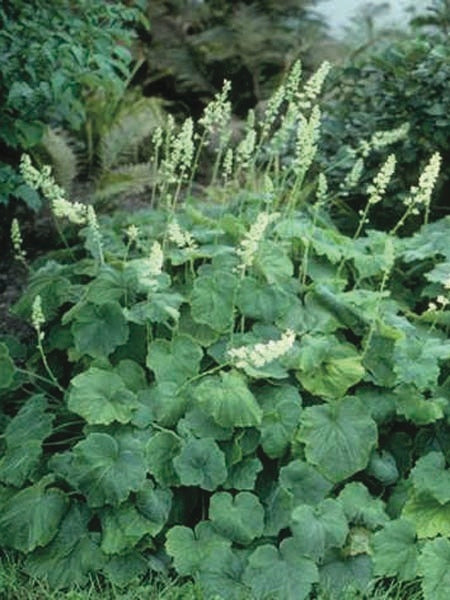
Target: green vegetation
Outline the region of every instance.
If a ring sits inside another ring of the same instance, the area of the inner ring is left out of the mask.
[[[31,252],[19,218],[11,219],[11,245],[18,268],[27,273],[26,285],[10,310],[28,328],[0,334],[0,592],[8,598],[135,598],[261,600],[447,599],[450,588],[450,363],[449,318],[450,262],[448,209],[432,200],[445,186],[446,140],[416,133],[410,106],[383,121],[370,112],[368,87],[355,94],[355,124],[343,129],[345,94],[338,96],[333,68],[326,60],[311,77],[296,60],[264,106],[250,111],[237,129],[232,109],[233,89],[227,80],[196,118],[177,123],[154,98],[145,98],[119,75],[120,93],[83,116],[89,135],[77,137],[87,168],[67,168],[73,159],[54,160],[54,176],[42,144],[20,158],[20,181],[49,216],[45,224],[59,240],[46,253]],[[441,89],[439,54],[418,54],[427,89]],[[386,95],[386,103],[399,101],[399,88],[418,85],[405,71]],[[83,198],[75,179],[89,176],[93,189]],[[414,172],[405,173],[409,144],[416,151]],[[399,43],[399,48],[425,47],[423,39]],[[390,83],[389,62],[377,65]],[[368,86],[384,95],[376,78]],[[53,122],[40,113],[43,130]],[[111,17],[118,4],[103,5]],[[74,183],[75,196],[62,186]]]

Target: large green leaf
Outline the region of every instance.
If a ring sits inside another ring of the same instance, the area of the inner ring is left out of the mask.
[[[74,339],[76,350],[82,354],[87,354],[95,358],[101,358],[109,355],[119,346],[123,344],[127,341],[129,333],[129,329],[121,307],[117,302],[107,302],[103,304],[98,305],[91,303],[87,303],[75,312],[74,319],[71,328]]]
[[[83,504],[74,503],[62,522],[57,534],[51,543],[44,548],[37,550],[27,558],[25,565],[29,574],[42,580],[47,579],[52,588],[61,588],[73,585],[82,585],[86,583],[88,574],[102,568],[106,561],[106,556],[101,552],[99,544],[99,535],[88,531],[88,524],[92,516],[88,508]]]
[[[364,554],[360,554],[356,556],[345,556],[343,552],[339,550],[333,550],[328,553],[327,557],[320,568],[320,586],[334,594],[342,594],[349,590],[359,590],[366,593],[372,577],[372,562],[370,556]]]
[[[425,600],[447,600],[450,588],[450,539],[438,538],[425,544],[419,559],[419,565],[420,573],[423,577],[422,587]]]
[[[246,545],[262,535],[264,524],[264,510],[256,495],[248,492],[241,492],[234,497],[230,494],[225,492],[218,492],[213,495],[210,500],[209,517],[215,529],[223,536],[239,544]]]
[[[258,250],[255,256],[254,264],[254,268],[262,273],[267,281],[268,285],[272,285],[278,282],[282,282],[292,277],[294,270],[293,264],[287,255],[285,250],[279,242],[275,242],[268,240],[262,240],[258,246]]]
[[[435,387],[440,373],[440,369],[439,362],[450,359],[450,341],[432,337],[416,337],[412,335],[405,335],[395,343],[393,358],[394,358],[394,370],[397,375],[397,383],[413,384],[420,390],[426,390]]]
[[[397,414],[418,425],[425,425],[436,422],[444,416],[443,404],[437,399],[427,398],[412,385],[405,385],[401,384],[395,390],[395,406]]]
[[[325,499],[315,507],[306,504],[297,506],[292,513],[290,526],[299,552],[302,556],[306,556],[316,561],[322,559],[326,550],[333,547],[339,547],[343,546],[349,530],[347,521],[342,507],[336,500],[330,499]]]
[[[76,444],[71,452],[53,456],[50,462],[51,468],[64,478],[76,489],[85,495],[89,506],[98,507],[108,504],[116,506],[126,500],[131,491],[138,491],[144,483],[146,477],[147,469],[144,458],[144,447],[142,442],[131,434],[127,433],[118,433],[114,436],[104,433],[90,433],[85,439]]]
[[[169,489],[161,488],[154,485],[151,480],[146,480],[145,485],[136,493],[136,507],[140,514],[144,516],[147,522],[149,528],[151,528],[150,533],[153,536],[157,535],[165,525],[169,516],[172,504],[173,492]]]
[[[188,435],[192,435],[199,438],[209,437],[220,441],[228,440],[232,437],[233,431],[231,428],[224,428],[217,424],[212,417],[207,415],[199,408],[196,406],[185,414],[184,418],[180,419],[177,426],[179,433],[184,436]]]
[[[278,284],[269,286],[263,282],[247,276],[240,285],[236,300],[236,303],[241,313],[247,317],[269,323],[273,323],[277,319],[281,318],[288,310],[292,301],[295,301],[296,297],[294,294],[290,293]]]
[[[191,306],[192,318],[198,323],[207,325],[216,331],[227,331],[232,325],[234,317],[234,310],[235,294],[239,280],[235,275],[225,271],[221,272],[219,270],[210,274],[198,276],[195,280],[191,298]]]
[[[175,470],[179,477],[182,485],[191,486],[197,486],[210,491],[214,490],[226,480],[227,476],[227,471],[225,463],[225,457],[215,442],[211,438],[200,439],[190,438],[182,447],[180,454],[174,458],[173,463]]]
[[[221,372],[219,376],[210,376],[203,379],[194,391],[195,398],[202,410],[208,415],[212,416],[221,427],[249,427],[261,424],[262,411],[246,384],[244,377],[237,372]]]
[[[354,397],[347,397],[330,404],[309,407],[303,411],[298,439],[306,445],[305,452],[307,460],[318,468],[324,476],[336,483],[343,480],[366,467],[370,458],[370,454],[377,441],[377,427],[366,408],[360,400]]]
[[[257,398],[263,411],[263,419],[260,427],[261,433],[261,444],[264,451],[270,458],[278,458],[282,456],[287,449],[293,437],[293,434],[298,425],[300,416],[302,399],[296,388],[289,385],[283,385],[275,387],[266,386],[259,390],[258,389]]]
[[[227,489],[246,490],[254,490],[256,479],[259,473],[263,470],[263,466],[261,462],[258,458],[246,458],[228,467],[228,476],[227,480],[222,486]]]
[[[134,583],[136,584],[145,574],[149,569],[148,560],[141,554],[135,550],[133,550],[125,554],[113,555],[107,563],[102,569],[108,581],[114,585],[119,587],[124,588]]]
[[[328,493],[332,488],[331,482],[318,472],[316,468],[305,462],[298,459],[289,463],[280,469],[280,483],[282,487],[292,493],[295,500],[296,504],[306,504],[315,505],[325,498]]]
[[[126,423],[130,421],[138,405],[135,394],[127,389],[124,381],[118,374],[94,367],[92,367],[87,371],[78,375],[72,379],[68,400],[68,409],[82,416],[89,424],[109,424],[115,421]]]
[[[339,494],[338,499],[342,505],[348,521],[354,525],[364,525],[370,529],[374,529],[386,523],[389,519],[384,507],[384,501],[371,495],[368,489],[360,482],[351,482],[346,485]]]
[[[133,419],[134,424],[145,427],[155,421],[160,425],[164,427],[171,427],[177,424],[179,420],[184,414],[189,401],[189,396],[186,390],[180,389],[177,383],[173,382],[164,382],[159,384],[154,384],[138,393],[138,400],[140,405]]]
[[[411,479],[415,488],[418,493],[425,493],[436,499],[439,503],[443,505],[450,502],[450,470],[445,468],[446,461],[444,455],[440,452],[430,452],[418,460],[414,468],[411,472]]]
[[[416,541],[416,532],[413,523],[407,520],[401,519],[397,519],[386,524],[383,529],[375,534],[373,538],[374,562],[375,575],[387,577],[397,577],[402,580],[409,580],[414,579],[417,575],[417,571],[418,547]]]
[[[242,600],[248,596],[248,589],[242,582],[242,578],[246,563],[247,552],[244,550],[229,550],[221,556],[222,560],[220,564],[207,564],[200,570],[196,579],[199,583],[205,598],[211,598],[231,600]]]
[[[311,559],[301,556],[292,539],[286,539],[281,544],[279,549],[272,545],[267,544],[259,547],[250,555],[247,568],[244,573],[244,582],[251,588],[255,600],[264,600],[268,598],[279,598],[285,600],[302,600],[308,597],[312,584],[318,581],[318,571],[316,565]]]
[[[51,434],[54,416],[46,412],[48,406],[47,401],[43,395],[36,395],[29,399],[9,423],[5,430],[4,435],[6,442],[6,451],[0,461],[0,481],[18,487],[22,486],[26,480],[38,465],[42,454],[42,441]]]
[[[264,535],[271,536],[276,536],[283,529],[287,528],[290,523],[292,510],[295,504],[293,493],[279,485],[275,485],[264,499],[265,513],[265,524]]]
[[[173,458],[178,455],[180,449],[181,443],[178,437],[175,433],[165,432],[158,432],[150,438],[146,446],[146,460],[148,469],[158,483],[164,487],[169,487],[175,485],[179,485],[179,478],[173,466]]]
[[[360,381],[365,374],[365,370],[361,363],[361,358],[356,350],[352,345],[340,342],[333,336],[313,337],[306,334],[302,339],[298,359],[296,375],[303,387],[313,394],[327,398],[341,398],[348,389]]]
[[[172,556],[175,568],[178,574],[184,576],[191,576],[196,574],[200,569],[205,570],[216,570],[225,562],[229,549],[231,545],[231,541],[223,538],[206,522],[201,522],[196,526],[195,531],[185,526],[175,526],[168,531],[166,538],[166,549],[168,554]]]
[[[411,521],[415,524],[417,534],[419,538],[432,538],[438,535],[446,536],[450,536],[450,502],[442,504],[430,495],[425,493],[413,493],[405,503],[401,516]]]
[[[10,356],[8,348],[5,343],[0,343],[0,389],[9,387],[13,381],[15,370],[14,363]]]
[[[113,508],[107,507],[101,511],[100,516],[103,531],[101,547],[106,554],[117,554],[130,549],[138,543],[141,538],[148,534],[152,536],[156,535],[162,528],[166,521],[170,508],[170,504],[161,511],[162,506],[159,507],[159,516],[157,513],[158,509],[154,504],[159,501],[155,496],[151,497],[149,492],[154,491],[147,488],[144,499],[141,495],[138,506],[127,502]],[[165,490],[166,494],[171,495],[170,490]],[[146,515],[141,509],[146,509]],[[146,518],[148,514],[151,518]]]
[[[68,500],[66,495],[60,490],[53,488],[46,489],[52,477],[46,477],[36,484],[25,488],[12,495],[2,504],[0,514],[0,536],[6,545],[17,550],[27,553],[32,551],[39,546],[44,546],[50,542],[57,532],[61,520],[67,510]]]
[[[185,336],[176,336],[170,342],[166,340],[158,339],[149,344],[146,365],[154,372],[157,383],[175,383],[180,386],[188,379],[197,375],[199,371],[199,367],[203,354],[201,347],[189,337]]]

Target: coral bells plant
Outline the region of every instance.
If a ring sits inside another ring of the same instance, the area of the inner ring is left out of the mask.
[[[59,227],[79,227],[79,241],[31,265],[28,288],[13,309],[33,324],[39,341],[35,349],[5,336],[0,342],[1,456],[0,463],[0,537],[5,545],[24,555],[26,571],[58,588],[84,583],[93,572],[120,586],[159,569],[196,579],[207,598],[299,600],[316,597],[319,589],[343,590],[350,584],[364,593],[374,577],[420,582],[426,600],[446,600],[450,565],[449,370],[449,217],[428,224],[426,208],[438,173],[439,159],[433,156],[404,207],[404,216],[387,232],[371,228],[371,210],[384,204],[396,166],[393,154],[384,162],[367,191],[367,205],[354,232],[345,235],[334,224],[329,210],[337,195],[315,164],[320,116],[316,92],[326,69],[308,85],[299,105],[292,81],[301,79],[298,65],[260,123],[251,119],[248,126],[255,134],[255,150],[244,169],[230,161],[222,178],[222,158],[238,155],[239,144],[223,135],[217,169],[204,193],[213,197],[218,181],[227,181],[219,189],[229,202],[205,202],[204,197],[182,202],[210,130],[227,111],[206,112],[195,137],[196,124],[161,134],[156,165],[166,171],[182,136],[199,144],[187,149],[192,164],[183,163],[181,150],[171,172],[175,179],[162,179],[153,192],[161,204],[153,210],[102,217],[90,206],[68,206],[64,216],[52,198],[54,187],[38,185],[47,192]],[[423,224],[411,237],[396,235],[418,205],[425,207]],[[263,142],[279,132],[282,128],[286,149]],[[20,261],[19,229],[14,225],[13,244]]]

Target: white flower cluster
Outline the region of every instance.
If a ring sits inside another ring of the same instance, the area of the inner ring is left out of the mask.
[[[369,146],[373,149],[377,150],[397,142],[405,138],[408,133],[411,125],[407,122],[394,129],[375,132],[370,139]]]
[[[26,254],[23,248],[23,241],[18,220],[14,218],[11,224],[11,241],[13,246],[15,258],[20,262],[25,263]]]
[[[320,135],[321,113],[318,106],[313,107],[309,120],[305,119],[302,115],[297,132],[295,159],[295,172],[302,175],[306,173],[313,161],[317,151],[317,143]]]
[[[381,201],[391,180],[395,170],[396,164],[396,158],[394,154],[390,154],[378,173],[373,180],[372,184],[368,185],[367,191],[369,198],[368,203],[372,205]]]
[[[233,150],[230,148],[228,148],[225,154],[225,155],[222,166],[222,174],[225,181],[227,181],[230,177],[232,173],[233,167]]]
[[[411,209],[412,214],[418,214],[420,206],[428,207],[430,203],[432,193],[438,177],[442,160],[441,155],[437,152],[433,154],[433,155],[423,171],[419,179],[418,185],[411,187],[409,196],[403,201],[404,205]]]
[[[269,363],[279,358],[288,352],[293,345],[295,340],[295,333],[291,330],[286,330],[278,341],[272,340],[266,343],[260,343],[249,346],[241,346],[237,348],[230,349],[227,354],[236,367],[241,369],[251,367],[260,368]]]
[[[136,243],[137,240],[139,235],[139,229],[136,225],[132,224],[126,230],[126,234],[128,238],[130,244],[135,243]]]
[[[302,75],[302,65],[301,60],[297,60],[293,65],[288,76],[285,88],[285,98],[289,101],[295,97],[298,91]]]
[[[446,297],[442,295],[438,295],[436,299],[436,302],[430,302],[428,305],[428,311],[434,312],[440,308],[443,310],[450,304],[450,302]]]
[[[66,200],[64,189],[57,185],[51,173],[51,167],[47,165],[43,167],[41,171],[33,167],[29,155],[23,153],[20,163],[20,171],[26,183],[35,190],[40,190],[46,199],[51,202],[54,215],[58,218],[66,218],[71,222],[75,224],[84,224],[87,220],[87,211],[86,206],[78,202],[72,203]]]
[[[328,193],[328,184],[326,176],[321,172],[318,177],[317,187],[316,192],[316,203],[318,207],[324,204]]]
[[[225,79],[221,92],[215,95],[214,99],[205,107],[203,115],[198,121],[210,134],[217,130],[221,131],[223,129],[227,127],[231,117],[231,103],[227,100],[231,89],[231,82]]]
[[[256,142],[256,133],[254,129],[249,129],[246,134],[244,138],[239,144],[236,150],[236,162],[240,167],[244,169],[248,167],[249,163],[254,151]]]
[[[158,241],[155,241],[152,246],[149,258],[149,270],[151,276],[156,277],[160,275],[162,271],[163,263],[164,258],[163,253],[161,246]]]
[[[38,335],[39,340],[43,340],[44,334],[41,330],[41,325],[45,324],[45,319],[42,308],[42,300],[40,295],[37,295],[34,300],[32,306],[31,322],[33,327],[36,331]]]
[[[170,142],[170,149],[168,155],[161,163],[161,167],[165,180],[169,183],[177,183],[179,177],[184,178],[189,171],[192,163],[195,148],[193,138],[193,120],[188,117],[184,122],[178,135],[172,138]]]
[[[345,176],[344,182],[341,183],[340,188],[345,191],[354,188],[359,182],[361,178],[364,168],[364,161],[362,158],[358,158],[353,165],[352,170]]]
[[[173,242],[181,249],[188,247],[188,248],[193,249],[197,248],[197,244],[191,234],[187,231],[182,230],[182,229],[176,220],[174,220],[167,226],[167,233],[169,240]]]
[[[325,80],[331,68],[331,64],[327,61],[324,61],[319,68],[310,78],[305,85],[303,91],[298,95],[299,103],[302,109],[311,107],[314,102],[321,92]]]
[[[250,228],[240,245],[236,250],[236,254],[240,257],[241,262],[238,268],[243,274],[246,269],[252,265],[260,242],[269,224],[278,218],[279,213],[270,214],[262,211],[258,216],[254,224]]]

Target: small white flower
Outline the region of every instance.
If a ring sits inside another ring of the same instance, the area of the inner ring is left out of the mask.
[[[198,247],[192,235],[187,231],[182,230],[176,219],[169,224],[167,229],[167,233],[169,240],[173,242],[181,249],[188,247],[194,249]]]
[[[45,319],[42,308],[42,300],[40,295],[37,295],[34,300],[32,306],[31,322],[33,327],[36,331],[40,339],[44,338],[43,337],[43,332],[41,332],[41,325],[45,324]]]
[[[149,259],[149,267],[150,275],[156,277],[161,274],[162,270],[163,262],[164,258],[163,253],[161,246],[158,241],[155,241],[152,246]]]
[[[375,204],[381,201],[391,180],[395,170],[396,162],[396,158],[394,154],[390,154],[387,159],[374,179],[371,185],[368,186],[367,191],[369,195],[369,204]]]
[[[260,343],[249,346],[243,346],[236,348],[230,349],[227,354],[230,359],[235,365],[238,368],[244,369],[250,367],[260,368],[269,363],[279,358],[288,352],[293,345],[295,340],[295,333],[290,330],[286,330],[278,341],[271,340],[266,343]]]
[[[433,155],[423,171],[419,179],[418,185],[411,187],[409,196],[404,201],[404,205],[408,207],[411,206],[413,207],[412,213],[417,215],[419,207],[427,207],[430,203],[433,190],[439,175],[442,158],[438,151]]]
[[[243,273],[246,269],[252,265],[260,242],[264,235],[265,231],[269,224],[278,218],[279,213],[270,214],[262,211],[258,216],[256,220],[236,250],[236,254],[240,257],[241,261],[239,268]]]

